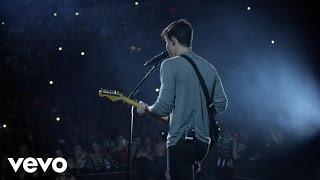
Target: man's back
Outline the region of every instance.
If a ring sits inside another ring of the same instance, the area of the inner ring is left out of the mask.
[[[162,63],[160,76],[162,84],[164,83],[164,87],[161,87],[161,93],[158,98],[157,102],[159,102],[156,107],[163,108],[170,103],[172,107],[165,110],[173,109],[171,110],[170,117],[169,131],[167,139],[167,147],[175,145],[187,128],[195,127],[196,136],[199,140],[205,143],[209,143],[209,122],[206,105],[206,100],[196,74],[191,64],[185,59],[180,56],[178,56],[166,60]],[[184,54],[188,56],[194,61],[202,75],[209,90],[210,96],[211,97],[214,90],[215,96],[214,100],[217,110],[217,114],[225,110],[227,100],[221,84],[220,79],[215,68],[208,62],[199,56],[191,52]],[[173,101],[171,102],[172,98],[166,98],[166,94],[174,94]]]

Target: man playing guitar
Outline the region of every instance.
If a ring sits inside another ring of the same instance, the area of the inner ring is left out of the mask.
[[[141,115],[150,113],[162,117],[169,115],[169,130],[167,138],[168,158],[168,167],[171,180],[192,180],[194,176],[193,168],[195,164],[200,163],[205,157],[208,151],[208,148],[211,141],[209,134],[209,120],[205,96],[196,73],[192,65],[182,56],[186,56],[192,59],[198,68],[202,75],[216,109],[216,114],[223,112],[226,108],[227,104],[227,100],[219,75],[213,65],[193,52],[192,51],[193,28],[188,21],[182,19],[172,23],[163,30],[161,35],[166,43],[166,49],[170,57],[162,62],[160,70],[160,77],[161,85],[159,95],[156,101],[153,105],[149,106],[141,100],[137,112]]]

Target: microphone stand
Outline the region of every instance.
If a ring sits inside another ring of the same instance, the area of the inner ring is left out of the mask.
[[[153,66],[146,74],[136,87],[129,95],[128,98],[130,98],[136,95],[136,94],[139,90],[142,85],[146,80],[152,73],[155,69],[161,65],[161,62],[159,62]]]
[[[128,147],[128,153],[127,170],[127,180],[131,180],[132,178],[132,160],[131,156],[132,156],[131,150],[132,152],[133,134],[134,114],[134,108],[132,105],[131,110],[131,119],[129,129],[129,141],[127,141]],[[160,66],[161,62],[158,62],[149,70],[143,78],[138,84],[133,91],[129,94],[128,98],[130,98],[134,97],[139,90],[140,88],[146,80],[152,73],[156,68]],[[122,107],[124,103],[120,106],[121,107]]]

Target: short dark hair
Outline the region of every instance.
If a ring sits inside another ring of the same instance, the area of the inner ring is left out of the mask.
[[[171,24],[162,30],[161,36],[164,40],[166,37],[170,39],[173,37],[175,37],[179,42],[181,44],[184,46],[191,47],[193,38],[193,29],[191,24],[185,19],[181,19],[171,23]]]

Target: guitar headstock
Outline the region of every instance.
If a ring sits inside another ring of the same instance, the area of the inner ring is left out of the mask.
[[[118,101],[122,99],[123,96],[124,95],[119,92],[114,90],[100,89],[98,93],[99,96],[102,97],[106,97],[112,101]]]

